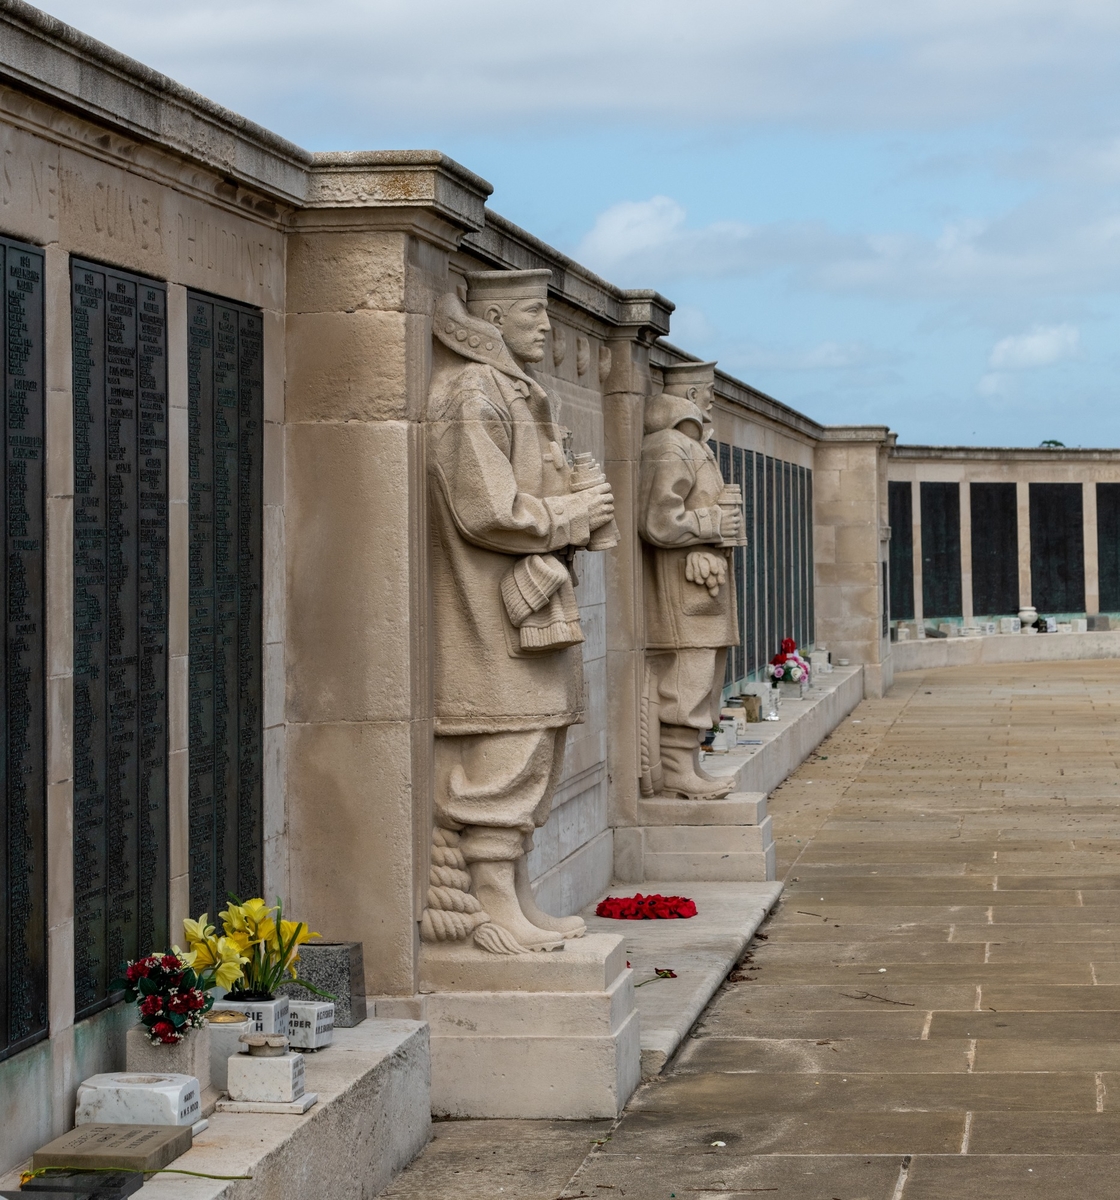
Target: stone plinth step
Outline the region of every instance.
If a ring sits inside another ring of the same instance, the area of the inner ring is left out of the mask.
[[[616,877],[630,883],[694,880],[751,882],[773,880],[776,874],[776,853],[770,816],[765,816],[757,825],[665,825],[619,828],[615,832]]]
[[[632,971],[628,970],[620,930],[567,940],[560,951],[495,956],[468,944],[423,945],[420,958],[421,1014],[431,1025],[432,1110],[435,1115],[462,1118],[590,1119],[617,1116],[641,1078],[639,1028]]]
[[[767,799],[765,793],[735,792],[722,799],[694,800],[663,796],[641,798],[638,803],[638,824],[644,826],[709,826],[758,825],[767,817]]]

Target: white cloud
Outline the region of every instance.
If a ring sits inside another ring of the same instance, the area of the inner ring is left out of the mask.
[[[768,370],[794,372],[862,370],[885,362],[887,356],[873,350],[863,342],[840,342],[833,340],[825,340],[811,346],[797,347],[747,344],[736,348],[732,352],[737,369]]]
[[[1069,323],[1050,327],[1037,326],[1026,333],[1004,337],[993,346],[988,365],[995,370],[1019,370],[1046,366],[1076,356],[1080,349],[1080,331]]]
[[[1117,91],[1120,9],[1113,0],[942,0],[925,4],[883,0],[638,0],[574,0],[529,8],[517,0],[318,0],[181,0],[173,5],[136,0],[46,0],[53,14],[259,119],[278,108],[297,121],[308,102],[335,105],[334,118],[383,129],[387,123],[440,122],[443,128],[515,127],[545,117],[669,124],[799,120],[833,128],[986,119],[1028,110],[1047,122],[1073,111],[1102,128],[1112,119],[1106,96]]]
[[[977,302],[994,297],[1015,305],[1040,294],[1053,304],[1057,297],[1116,292],[1120,281],[1120,211],[1048,207],[1043,201],[1031,201],[992,221],[964,220],[948,224],[932,237],[903,232],[843,233],[823,222],[718,222],[690,229],[683,206],[662,195],[646,201],[626,201],[605,210],[575,251],[576,257],[613,280],[636,286],[667,286],[681,277],[734,278],[784,271],[799,288],[834,294],[860,294],[892,299]]]

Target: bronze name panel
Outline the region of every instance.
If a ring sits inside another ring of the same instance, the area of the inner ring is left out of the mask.
[[[74,425],[74,803],[75,996],[77,1016],[86,1016],[113,1000],[107,988],[125,960],[166,945],[168,938],[167,672],[168,668],[167,349],[166,284],[77,259],[71,261]]]
[[[188,294],[189,566],[190,665],[189,670],[189,816],[190,906],[193,914],[221,910],[230,891],[244,898],[261,894],[263,869],[262,790],[263,736],[262,669],[263,435],[263,323],[258,310],[194,292]]]
[[[47,1035],[46,807],[44,585],[45,521],[45,428],[44,255],[41,249],[0,237],[0,268],[3,274],[3,302],[0,314],[0,339],[4,356],[2,383],[3,426],[0,432],[4,476],[0,507],[5,543],[0,575],[4,607],[4,651],[0,671],[0,785],[4,800],[0,813],[0,1049],[2,1059]]]

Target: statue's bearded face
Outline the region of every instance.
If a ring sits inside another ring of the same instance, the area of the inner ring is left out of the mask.
[[[488,307],[485,316],[501,330],[503,339],[513,358],[523,364],[540,362],[545,356],[546,338],[551,328],[547,313],[547,299],[523,299],[510,302],[503,307],[493,304]]]

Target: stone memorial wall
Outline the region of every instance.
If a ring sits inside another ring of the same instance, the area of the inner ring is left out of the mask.
[[[168,800],[167,755],[168,608],[168,522],[167,301],[165,284],[75,258],[71,265],[72,288],[75,528],[73,545],[74,597],[74,811],[75,1007],[78,1015],[90,1014],[113,999],[108,986],[123,961],[166,941],[168,934]]]
[[[0,314],[0,345],[3,349],[3,485],[0,491],[0,518],[4,534],[4,553],[0,568],[0,592],[4,607],[4,644],[0,672],[0,786],[4,800],[0,823],[0,1059],[15,1053],[47,1035],[47,874],[45,692],[45,433],[44,256],[42,250],[0,237],[0,269],[3,275],[3,305]]]
[[[220,910],[229,891],[275,898],[331,940],[364,943],[365,988],[377,1013],[431,1014],[435,943],[419,941],[426,912],[466,914],[485,895],[491,925],[531,939],[513,908],[550,940],[580,931],[575,914],[617,879],[618,839],[640,826],[642,723],[650,657],[700,649],[697,714],[660,720],[682,776],[691,769],[708,700],[761,670],[787,634],[864,664],[869,692],[890,685],[889,644],[881,637],[888,430],[823,426],[666,342],[673,305],[655,292],[618,289],[493,212],[487,182],[437,152],[308,153],[12,0],[0,0],[0,203],[5,271],[6,728],[0,1082],[6,1117],[3,1168],[67,1127],[78,1079],[117,1067],[125,1014],[108,989],[123,960],[175,939],[183,917]],[[504,530],[504,554],[531,609],[540,570],[551,587],[547,612],[516,613],[526,681],[537,677],[532,639],[567,632],[572,694],[559,711],[499,713],[511,745],[530,733],[553,746],[529,827],[521,820],[516,845],[501,821],[458,821],[447,809],[446,741],[482,735],[442,728],[435,681],[492,683],[477,667],[484,653],[508,667],[507,621],[496,608],[487,638],[461,639],[437,674],[433,614],[454,623],[455,600],[436,584],[429,408],[450,353],[467,382],[483,372],[499,409],[529,402],[541,437],[518,487],[549,507],[553,529],[530,546]],[[645,412],[681,378],[704,375],[707,400],[698,425],[693,551],[729,573],[720,588],[690,581],[691,601],[718,618],[696,645],[652,645],[639,509]],[[606,964],[620,999],[606,1036],[621,1068],[594,1108],[612,1113],[636,1080],[637,1035],[623,953],[588,940],[564,961]],[[531,964],[488,963],[469,990],[503,994],[511,1023],[523,1022],[517,979]],[[496,316],[475,288],[501,308],[534,299],[533,347],[474,323]],[[583,486],[610,491],[614,507],[580,519]],[[536,280],[534,298],[504,295],[511,271]],[[457,1024],[458,1054],[490,1054],[488,1046]],[[729,485],[741,489],[741,539],[724,498]],[[581,967],[556,992],[582,1005]],[[445,327],[456,300],[475,306],[458,330]],[[559,1049],[555,1070],[571,1072],[583,1053]]]
[[[1058,620],[1120,612],[1120,451],[1055,448],[946,448],[896,445],[890,450],[888,468],[891,503],[891,622],[959,623],[967,626],[1017,614],[1025,605]],[[915,595],[912,609],[901,602],[907,585]],[[906,537],[913,548],[908,556],[902,548]]]

